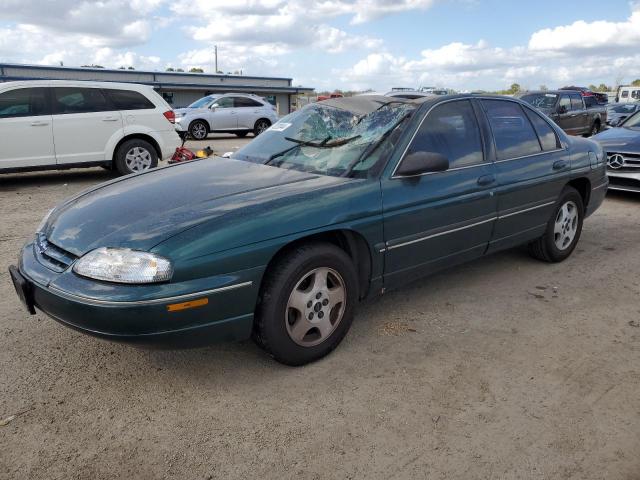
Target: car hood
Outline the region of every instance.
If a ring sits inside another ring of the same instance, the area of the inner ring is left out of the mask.
[[[49,241],[78,256],[100,246],[125,247],[148,251],[154,246],[179,233],[229,211],[239,210],[253,204],[282,198],[300,190],[311,191],[350,181],[349,179],[323,176],[236,160],[214,157],[153,170],[143,174],[134,175],[100,185],[65,202],[53,211],[43,230]]]
[[[609,147],[623,147],[629,149],[640,151],[640,130],[633,128],[635,129],[620,127],[615,127],[604,131],[591,138],[598,142],[606,149]]]

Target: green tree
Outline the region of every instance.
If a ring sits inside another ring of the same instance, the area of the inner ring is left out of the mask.
[[[631,85],[634,86],[640,86],[640,79],[637,79],[633,81]]]
[[[136,69],[132,66],[127,67],[128,70],[134,70]]]
[[[198,68],[194,67],[189,70],[190,73],[204,73],[204,70],[202,68]]]
[[[599,88],[595,86],[597,85],[592,84],[591,83],[588,87],[589,90],[593,91],[597,91],[598,89]]]
[[[517,83],[515,83],[510,86],[510,87],[506,92],[506,93],[511,94],[515,94],[521,91],[521,86]]]
[[[598,86],[597,91],[602,92],[607,92],[612,91],[612,88],[603,83],[602,83]]]
[[[545,85],[543,84],[539,86],[539,90],[543,91],[547,91],[548,89],[549,88]]]
[[[175,71],[174,68],[170,67],[166,68],[166,71],[169,72],[173,72]]]
[[[185,71],[181,68],[178,68],[174,71],[179,72],[183,72]]]

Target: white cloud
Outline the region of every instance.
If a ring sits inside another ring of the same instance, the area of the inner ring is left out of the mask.
[[[615,53],[627,48],[637,49],[640,42],[640,3],[631,4],[632,10],[631,16],[625,22],[594,21],[594,22],[577,21],[569,25],[544,29],[534,33],[531,37],[528,46],[531,51],[564,51],[587,50],[605,50],[611,53]]]

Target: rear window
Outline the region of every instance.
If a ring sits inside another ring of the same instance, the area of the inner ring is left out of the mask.
[[[561,148],[559,139],[554,131],[551,127],[540,115],[533,111],[525,108],[525,112],[533,125],[540,141],[543,151],[552,151]]]
[[[152,102],[139,92],[129,90],[111,89],[106,89],[105,92],[111,101],[118,110],[131,110],[154,109],[156,108]]]
[[[100,89],[96,88],[57,87],[56,87],[52,89],[53,93],[53,104],[54,114],[68,114],[107,111],[114,110]]]
[[[528,118],[523,111],[519,104],[510,101],[496,100],[483,100],[482,102],[486,110],[495,141],[498,159],[505,160],[540,153],[541,149],[537,136]]]
[[[245,97],[233,97],[234,103],[234,107],[261,107],[264,105],[252,99]]]

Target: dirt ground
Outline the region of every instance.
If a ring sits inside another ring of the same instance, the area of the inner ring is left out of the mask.
[[[569,260],[556,266],[537,262],[519,250],[508,251],[442,273],[362,306],[344,343],[328,358],[303,368],[289,368],[275,363],[250,342],[179,351],[144,350],[94,339],[67,329],[43,315],[27,316],[14,293],[6,270],[48,209],[79,190],[112,177],[102,169],[2,176],[0,180],[0,329],[0,479],[325,479],[597,479],[640,480],[640,196],[609,193],[603,207],[587,220],[579,247]],[[242,144],[238,139],[208,141],[219,151]]]

